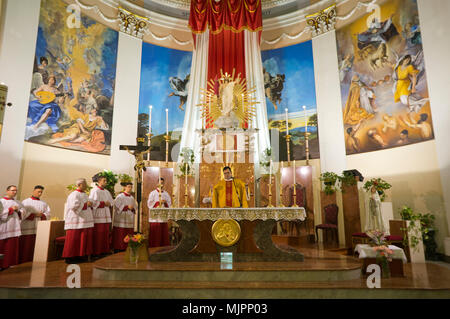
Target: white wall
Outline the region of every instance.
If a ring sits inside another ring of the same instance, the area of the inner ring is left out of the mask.
[[[450,26],[450,21],[448,17],[450,10],[450,1],[446,0],[434,0],[432,1],[418,0],[419,16],[423,42],[424,53],[432,114],[438,163],[441,177],[443,198],[445,202],[445,207],[447,227],[447,236],[450,232],[450,144],[449,140],[450,132],[450,79],[449,75],[450,67],[450,60],[448,54],[450,51],[450,38],[449,34]],[[445,254],[450,257],[450,238],[447,237]]]
[[[6,109],[2,137],[0,144],[0,193],[3,193],[8,184],[19,184],[22,161],[24,138],[33,65],[37,36],[40,7],[40,0],[33,1],[25,0],[10,0],[6,2],[4,27],[0,55],[0,81],[9,86],[8,101],[14,105]]]

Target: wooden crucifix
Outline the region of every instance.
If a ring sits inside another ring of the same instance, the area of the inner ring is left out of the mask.
[[[144,145],[145,141],[145,137],[137,137],[137,145],[120,145],[120,150],[125,150],[129,153],[135,157],[136,162],[134,167],[135,173],[136,196],[136,200],[138,205],[137,210],[137,231],[140,232],[140,220],[142,209],[141,205],[142,199],[142,171],[146,171],[144,156],[145,154],[150,153],[151,147]]]

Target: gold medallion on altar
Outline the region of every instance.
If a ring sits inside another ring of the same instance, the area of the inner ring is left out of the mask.
[[[213,225],[211,231],[212,236],[214,241],[221,246],[226,247],[232,246],[239,240],[241,233],[241,229],[239,224],[237,221],[230,219],[225,220],[223,219],[218,219]]]

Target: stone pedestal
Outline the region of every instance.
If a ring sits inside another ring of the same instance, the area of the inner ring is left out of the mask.
[[[64,221],[56,221],[46,220],[44,221],[39,221],[37,225],[36,242],[35,246],[33,262],[46,262],[58,259],[57,258],[56,253],[56,249],[54,241],[57,237],[65,236]]]

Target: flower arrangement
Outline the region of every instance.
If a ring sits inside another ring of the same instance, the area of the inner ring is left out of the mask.
[[[387,245],[386,244],[386,237],[384,232],[377,230],[371,230],[366,232],[367,236],[371,238],[374,245],[379,246]]]
[[[136,233],[132,236],[128,235],[124,238],[124,242],[128,244],[128,246],[132,249],[137,249],[141,247],[143,245],[145,238],[142,233]]]
[[[390,263],[392,260],[393,250],[389,249],[388,246],[376,246],[372,248],[374,249],[373,250],[378,253],[376,254],[381,257],[385,257]]]
[[[385,279],[390,277],[390,271],[389,264],[392,260],[393,250],[389,249],[389,248],[386,242],[385,233],[378,230],[372,230],[365,233],[372,239],[374,245],[373,249],[376,253],[376,258],[377,264],[380,264],[382,269],[382,275]]]
[[[133,264],[137,264],[139,260],[139,249],[143,246],[145,238],[142,233],[136,233],[134,234],[125,236],[124,241],[126,243],[127,243],[130,249],[129,252],[130,263]]]
[[[325,172],[321,174],[319,179],[324,182],[325,187],[324,190],[325,194],[330,195],[336,192],[335,184],[338,179],[338,175],[336,173],[332,172]]]
[[[338,180],[339,180],[341,186],[341,190],[344,191],[343,186],[350,186],[358,184],[355,177],[351,172],[345,171],[341,174],[343,175],[338,176]]]
[[[392,185],[380,178],[372,178],[364,184],[363,188],[367,191],[371,191],[369,190],[374,186],[380,197],[380,201],[384,201],[386,196],[385,194],[385,190],[389,189],[393,186]]]
[[[192,149],[187,147],[184,147],[181,152],[180,155],[182,158],[181,162],[178,166],[181,173],[180,177],[181,176],[189,176],[193,174],[193,165],[195,158],[195,157],[194,153]]]

